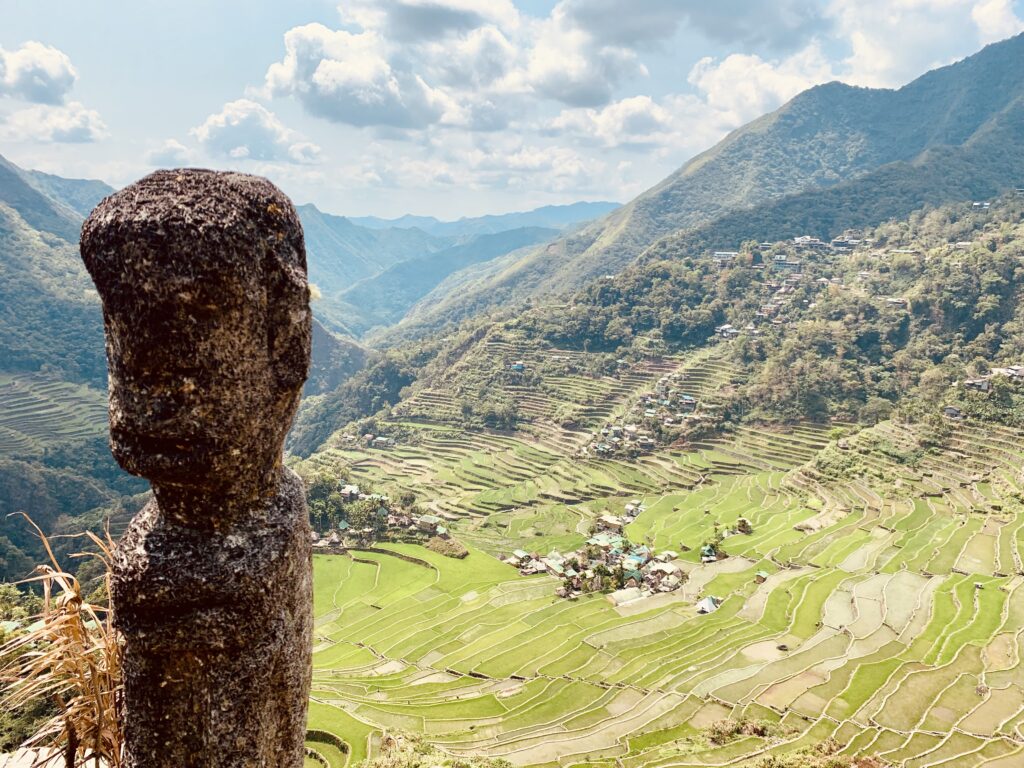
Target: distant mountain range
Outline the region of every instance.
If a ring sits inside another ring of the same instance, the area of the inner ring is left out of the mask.
[[[367,353],[353,340],[371,328],[397,323],[411,306],[454,271],[556,236],[562,228],[613,204],[582,204],[464,221],[462,225],[428,220],[433,233],[405,226],[362,226],[347,218],[324,213],[311,204],[298,207],[305,231],[310,277],[323,296],[313,306],[319,327],[314,353],[314,374],[307,388],[312,393],[331,387],[362,365]],[[82,219],[114,188],[100,181],[72,179],[20,168],[0,155],[0,370],[28,372],[44,366],[67,379],[102,387],[106,378],[98,298],[76,252]],[[548,221],[558,226],[523,228],[522,221]],[[512,232],[490,234],[504,220]]]
[[[400,228],[416,228],[433,235],[459,237],[469,235],[492,234],[520,228],[535,227],[561,229],[602,216],[619,207],[619,203],[599,201],[595,202],[580,202],[567,205],[545,206],[531,211],[475,217],[465,217],[455,221],[443,221],[430,217],[408,215],[395,219],[383,219],[375,217],[358,217],[350,219],[353,223],[373,229]]]
[[[395,336],[424,334],[445,323],[531,298],[574,290],[598,276],[617,272],[669,234],[693,247],[734,247],[749,236],[789,237],[805,233],[828,236],[850,226],[870,226],[930,204],[991,195],[1009,187],[1024,185],[1024,35],[1017,35],[950,66],[937,69],[896,90],[859,88],[836,82],[806,90],[779,109],[740,128],[640,196],[601,219],[513,260],[486,263],[453,276],[412,309]]]
[[[401,321],[409,309],[451,274],[471,266],[487,262],[524,247],[554,239],[561,232],[615,208],[615,203],[581,203],[567,206],[549,206],[532,211],[443,222],[433,218],[408,216],[392,220],[342,217],[324,213],[311,204],[298,207],[305,231],[311,281],[319,287],[321,298],[314,307],[317,314],[330,329],[359,339],[370,329],[389,326]]]

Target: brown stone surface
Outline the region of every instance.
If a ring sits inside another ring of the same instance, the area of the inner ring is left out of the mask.
[[[291,202],[267,180],[240,174],[183,170],[158,172],[104,200],[82,228],[82,256],[103,301],[110,380],[111,451],[126,470],[151,480],[155,498],[134,518],[117,548],[112,586],[115,621],[123,635],[127,767],[301,766],[311,668],[312,592],[310,531],[302,484],[281,462],[283,440],[292,421],[309,365],[311,320],[302,230]]]

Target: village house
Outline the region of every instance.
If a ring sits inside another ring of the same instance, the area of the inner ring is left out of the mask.
[[[943,410],[943,414],[946,418],[953,419],[961,419],[963,416],[961,409],[957,407],[953,406],[946,406]]]
[[[862,244],[862,240],[848,233],[833,239],[830,243],[830,247],[835,251],[842,252],[847,252],[852,250]]]
[[[430,514],[424,514],[414,520],[416,528],[428,534],[440,534],[440,529],[444,528],[441,518]]]
[[[611,531],[617,533],[621,533],[623,528],[623,522],[620,518],[610,514],[606,514],[599,517],[597,521],[598,525],[601,529]]]
[[[793,242],[799,249],[820,250],[824,250],[828,248],[828,244],[817,237],[809,236],[806,235],[793,238]]]
[[[715,251],[713,257],[720,267],[731,266],[740,254],[738,252],[728,251]]]
[[[799,259],[791,259],[785,254],[776,254],[773,258],[773,267],[789,272],[800,270],[802,263]]]
[[[1009,379],[1014,383],[1024,383],[1024,365],[1015,365],[1002,368],[992,368],[992,374],[1005,377]]]
[[[387,522],[389,528],[409,528],[415,526],[412,516],[406,512],[402,511],[388,513]]]
[[[980,377],[965,380],[963,383],[963,387],[968,390],[986,393],[990,391],[992,386],[991,378],[987,377]]]
[[[718,609],[721,603],[721,602],[718,598],[711,596],[707,596],[698,602],[696,606],[698,613],[703,614],[708,614],[712,613]]]

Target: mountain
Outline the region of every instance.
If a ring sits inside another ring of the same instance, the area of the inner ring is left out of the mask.
[[[510,253],[514,254],[526,247],[551,240],[558,235],[558,230],[539,227],[525,227],[493,234],[485,234],[472,237],[469,241],[442,250],[399,262],[373,277],[360,281],[340,294],[339,299],[343,304],[338,310],[346,327],[361,337],[375,327],[388,327],[400,322],[409,309],[450,275],[475,264],[492,260]]]
[[[779,109],[740,128],[634,200],[593,223],[496,271],[486,268],[460,276],[449,293],[443,284],[427,306],[417,307],[402,333],[419,333],[488,308],[506,306],[527,298],[572,290],[601,275],[619,271],[661,237],[702,227],[712,231],[720,221],[740,223],[752,209],[768,220],[775,204],[790,206],[786,226],[775,231],[790,237],[810,230],[829,236],[848,220],[866,226],[919,207],[922,202],[940,203],[959,199],[974,189],[980,194],[1019,184],[1023,176],[1021,101],[1024,96],[1024,34],[990,46],[961,62],[935,70],[897,90],[858,88],[835,82],[806,90]],[[830,206],[812,207],[813,215],[791,215],[807,202],[804,193],[830,200]],[[902,201],[899,208],[865,205],[865,198]],[[962,184],[952,183],[965,171],[970,178]]]
[[[96,180],[68,179],[38,171],[32,170],[25,172],[27,180],[42,193],[70,208],[83,218],[88,216],[91,211],[101,200],[116,190],[104,182]]]
[[[577,224],[581,217],[589,217],[615,206],[610,203],[581,203],[565,206],[552,206],[525,213],[482,217],[449,223],[409,216],[389,221],[370,218],[349,218],[324,213],[311,204],[297,208],[305,231],[310,278],[321,294],[313,309],[327,328],[342,335],[360,339],[374,328],[383,331],[402,320],[408,310],[452,274],[536,244],[552,240],[567,227]],[[403,226],[415,223],[424,225],[428,231],[418,226]],[[525,222],[548,222],[544,226]]]
[[[311,204],[297,207],[304,231],[310,282],[317,286],[322,298],[314,307],[321,320],[332,330],[350,336],[354,335],[336,308],[336,296],[359,281],[376,275],[398,262],[438,250],[448,245],[448,241],[433,237],[418,229],[396,229],[374,230],[354,224],[349,218],[324,213]]]
[[[77,243],[83,217],[113,189],[100,182],[68,179],[21,169],[0,156],[0,579],[24,576],[26,563],[38,561],[39,543],[20,519],[6,518],[9,513],[25,511],[52,534],[62,521],[86,519],[99,525],[108,508],[127,495],[144,491],[147,484],[123,473],[115,464],[106,445],[106,365],[101,304],[79,255]],[[315,395],[334,389],[366,364],[370,353],[358,344],[332,333],[315,318],[312,365],[304,394]],[[413,241],[404,251],[396,247],[397,257],[420,253],[425,234],[377,233],[365,249],[372,251],[377,243]],[[314,234],[314,258],[331,261]]]
[[[34,229],[59,238],[67,242],[77,242],[79,228],[83,217],[59,199],[47,195],[34,180],[32,176],[4,158],[0,155],[0,203],[17,212],[27,225]]]
[[[711,431],[743,424],[788,424],[837,421],[870,423],[897,408],[934,415],[939,402],[1006,425],[1024,428],[1024,387],[986,402],[963,399],[955,383],[993,369],[1024,365],[1024,268],[1024,191],[989,200],[925,207],[905,217],[848,234],[854,245],[804,244],[767,237],[748,239],[730,263],[722,264],[701,251],[686,251],[686,238],[668,239],[616,276],[594,281],[562,301],[536,304],[505,316],[480,315],[460,325],[382,350],[375,361],[335,391],[301,409],[290,439],[290,448],[301,456],[338,445],[338,432],[394,435],[416,445],[418,427],[515,432],[575,449],[611,419],[641,419],[640,399],[650,399],[652,381],[639,382],[632,372],[641,369],[663,373],[688,359],[684,393],[702,392],[721,406],[688,426]],[[627,385],[641,388],[636,402],[596,403]],[[677,413],[666,423],[646,425],[670,444],[678,435]]]
[[[342,337],[330,331],[314,316],[312,332],[312,350],[310,371],[303,391],[305,395],[316,395],[332,391],[366,365],[369,355],[369,350],[349,338]]]
[[[105,386],[106,366],[103,348],[102,321],[98,298],[78,254],[77,239],[82,219],[74,210],[47,195],[31,183],[31,177],[0,156],[0,356],[3,370],[27,372],[46,368],[70,379]]]
[[[432,235],[461,237],[466,235],[495,234],[503,231],[533,227],[541,227],[561,230],[600,217],[619,207],[619,203],[601,202],[579,202],[567,205],[545,206],[530,211],[477,217],[465,217],[458,220],[445,222],[432,217],[406,215],[397,219],[383,219],[375,217],[361,217],[351,219],[356,224],[374,229],[393,228],[418,228]]]

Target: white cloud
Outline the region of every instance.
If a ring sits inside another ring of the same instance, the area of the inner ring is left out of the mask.
[[[859,85],[899,86],[927,70],[976,51],[979,42],[1003,37],[1021,28],[1012,0],[782,0],[752,4],[747,0],[555,0],[541,17],[518,11],[512,0],[343,0],[339,25],[308,24],[286,32],[282,57],[268,67],[258,98],[292,98],[310,115],[365,131],[339,130],[343,143],[357,136],[360,153],[332,172],[343,175],[355,189],[416,190],[452,184],[462,190],[560,189],[619,196],[614,184],[646,185],[748,121],[773,110],[811,86],[836,79]],[[301,156],[300,142],[269,138],[272,155],[285,144]],[[226,154],[253,156],[252,141],[228,146]],[[288,172],[303,173],[307,168],[293,165]]]
[[[457,39],[426,44],[423,50],[424,63],[443,84],[463,89],[481,90],[492,86],[510,73],[515,65],[518,53],[517,49],[500,29],[491,24],[473,30]]]
[[[77,80],[78,75],[68,56],[60,50],[31,40],[12,52],[0,49],[0,95],[8,95],[38,104],[56,105],[62,103]]]
[[[147,155],[147,160],[151,165],[169,168],[187,166],[193,162],[193,153],[182,143],[174,139],[167,139],[160,147],[150,151]]]
[[[385,36],[406,42],[441,38],[455,33],[466,32],[487,24],[514,27],[519,23],[519,14],[511,0],[350,0],[339,8],[345,22],[363,29],[379,31]]]
[[[274,114],[258,103],[247,99],[241,99],[225,104],[221,112],[210,115],[205,122],[191,132],[209,152],[239,160],[282,161],[297,163],[314,163],[321,150],[316,145],[303,141],[292,131],[284,126]]]
[[[831,23],[818,0],[773,0],[769,2],[752,3],[747,0],[717,0],[713,2],[685,2],[688,23],[712,40],[735,45],[764,47],[779,51],[790,51],[803,49],[815,36],[829,32]]]
[[[549,123],[545,132],[554,135],[572,135],[584,138],[591,138],[604,147],[630,147],[643,148],[648,146],[665,144],[674,140],[673,114],[648,96],[642,95],[620,100],[600,109],[565,110]]]
[[[17,111],[7,117],[6,121],[0,126],[0,135],[11,141],[32,141],[42,143],[89,143],[107,137],[106,126],[96,111],[88,109],[79,102],[71,102],[61,106],[38,105]]]
[[[829,11],[835,21],[835,37],[849,46],[850,53],[837,67],[846,83],[871,87],[898,87],[928,71],[974,53],[979,45],[1014,34],[1024,28],[1008,0],[830,0]]]
[[[9,51],[0,48],[0,96],[31,103],[33,106],[17,110],[4,117],[0,114],[0,136],[9,141],[48,143],[91,143],[107,136],[106,126],[97,112],[76,101],[64,103],[79,76],[68,56],[57,48],[30,40],[15,50]]]
[[[570,19],[556,8],[552,17],[540,24],[528,56],[528,63],[524,76],[526,83],[541,95],[571,106],[601,106],[610,100],[617,86],[629,78],[646,75],[647,71],[635,51],[627,47],[599,44],[585,31],[571,24]]]
[[[383,125],[398,128],[421,128],[440,120],[447,106],[444,95],[428,86],[421,77],[411,72],[393,69],[388,60],[383,39],[375,32],[352,33],[342,30],[332,30],[320,24],[311,24],[289,30],[285,36],[285,59],[269,67],[265,80],[267,92],[272,96],[293,95],[314,115],[357,126]]]
[[[505,127],[528,96],[575,106],[600,106],[609,102],[617,86],[630,78],[647,74],[637,52],[626,46],[604,43],[574,21],[560,4],[546,19],[522,18],[510,0],[356,0],[341,7],[346,28],[334,30],[319,23],[296,27],[285,33],[285,55],[267,69],[262,94],[272,97],[293,96],[310,114],[353,126],[419,131],[436,125],[491,131]]]
[[[735,127],[775,109],[802,91],[814,85],[834,79],[836,75],[818,45],[814,43],[803,50],[778,62],[765,61],[757,55],[731,54],[719,62],[707,56],[696,63],[688,75],[688,81],[697,88],[710,108],[722,115],[725,121]]]
[[[981,0],[975,3],[971,11],[971,17],[978,28],[982,42],[994,42],[1017,34],[1024,31],[1024,23],[1015,13],[1010,0]]]

